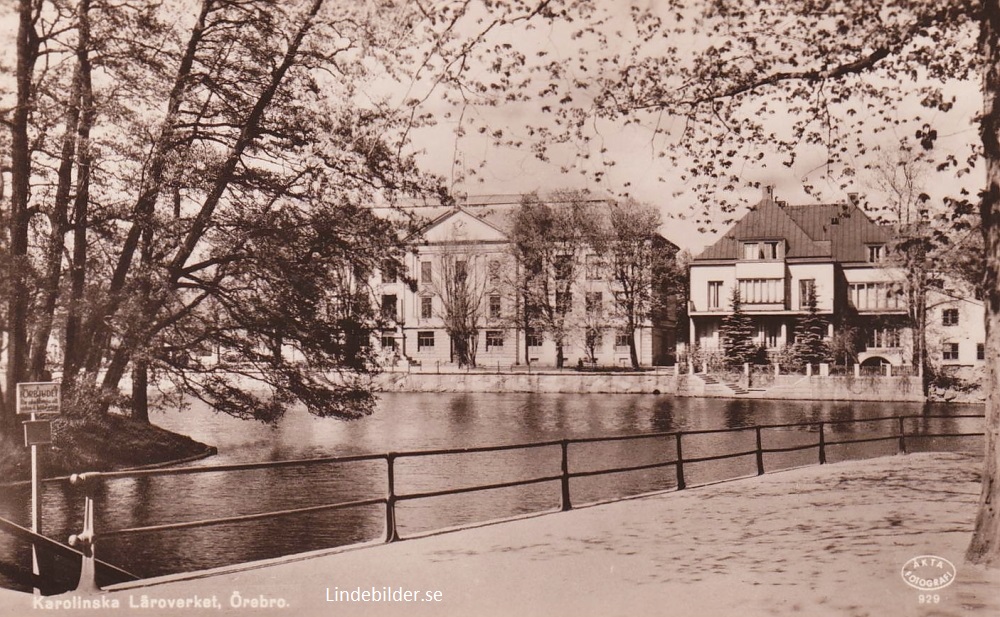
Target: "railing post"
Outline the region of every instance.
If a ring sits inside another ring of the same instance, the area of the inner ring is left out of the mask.
[[[400,540],[398,533],[396,523],[395,509],[396,497],[394,487],[394,461],[396,457],[396,453],[389,453],[386,455],[387,467],[387,486],[386,509],[386,529],[385,542],[390,543]]]
[[[561,443],[561,511],[567,511],[573,508],[570,500],[569,471],[568,453],[569,439],[563,439]]]
[[[682,441],[682,433],[678,432],[676,435],[676,449],[677,459],[676,466],[677,486],[677,490],[683,490],[686,488],[686,484],[684,476],[683,464]]]
[[[85,491],[84,514],[83,528],[80,534],[72,534],[67,541],[70,546],[77,547],[82,552],[80,577],[75,591],[81,593],[96,593],[101,591],[96,580],[95,555],[95,536],[94,503],[92,495],[92,487],[87,474],[72,474],[70,479],[71,484],[82,483]]]
[[[898,454],[907,454],[907,450],[905,440],[905,417],[901,416],[898,419],[899,436],[898,447]]]
[[[826,464],[826,455],[825,432],[825,423],[820,421],[819,425],[820,429],[819,442],[819,464]]]
[[[755,426],[756,438],[756,453],[757,475],[762,475],[765,473],[764,466],[762,444],[761,426]]]

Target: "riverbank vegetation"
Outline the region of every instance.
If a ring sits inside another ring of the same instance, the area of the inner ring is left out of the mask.
[[[113,413],[86,417],[61,417],[53,422],[53,445],[39,447],[42,477],[54,477],[89,471],[106,471],[160,464],[216,454],[215,448],[148,423],[137,421],[125,415]],[[30,479],[30,453],[27,447],[11,447],[0,450],[0,483]]]

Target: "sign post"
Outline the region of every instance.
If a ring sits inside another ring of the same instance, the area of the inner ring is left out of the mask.
[[[51,443],[51,423],[47,420],[36,420],[36,413],[59,414],[61,410],[61,395],[60,384],[55,382],[27,382],[17,384],[16,397],[16,414],[30,414],[30,420],[23,422],[26,446],[30,446],[31,458],[31,531],[37,534],[41,534],[40,478],[38,452],[38,445]],[[40,573],[36,546],[32,546],[32,571],[37,577]]]

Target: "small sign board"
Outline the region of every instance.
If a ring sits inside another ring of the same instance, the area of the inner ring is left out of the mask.
[[[61,395],[60,382],[26,382],[17,384],[16,397],[16,414],[61,413]]]
[[[24,426],[25,446],[52,444],[52,439],[51,422],[47,420],[31,420],[22,422]]]

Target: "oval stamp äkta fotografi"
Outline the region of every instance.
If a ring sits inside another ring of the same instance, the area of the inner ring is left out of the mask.
[[[957,572],[956,567],[947,559],[933,555],[923,555],[909,559],[903,567],[901,571],[902,578],[906,584],[920,591],[933,591],[943,589],[954,582]]]

